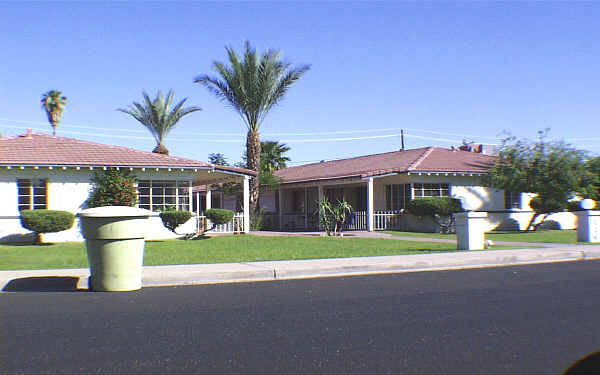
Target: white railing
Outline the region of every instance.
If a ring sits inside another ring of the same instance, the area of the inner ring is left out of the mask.
[[[379,230],[400,229],[400,221],[403,214],[399,211],[374,211],[374,230]],[[345,230],[367,230],[367,215],[366,211],[353,211],[345,226]]]
[[[381,230],[400,229],[400,222],[403,215],[400,211],[376,211],[374,214],[374,230]]]
[[[281,229],[279,224],[280,214],[265,214],[262,219],[269,231],[270,230],[292,231],[297,230],[317,230],[318,226],[318,218],[309,215],[307,222],[304,214],[283,214],[281,218]],[[404,214],[400,211],[375,211],[374,216],[374,230],[382,230],[401,229],[400,225],[401,219]],[[344,226],[344,230],[367,230],[367,215],[366,211],[353,211]]]
[[[347,221],[343,228],[346,230],[367,230],[367,215],[365,211],[353,211],[347,219]]]
[[[244,228],[244,218],[243,213],[236,213],[231,221],[225,224],[221,224],[212,229],[212,223],[204,216],[196,216],[196,229],[198,233],[201,233],[208,230],[208,233],[239,233],[243,232]]]

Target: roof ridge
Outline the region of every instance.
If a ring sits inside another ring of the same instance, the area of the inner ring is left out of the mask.
[[[432,153],[435,148],[435,147],[430,146],[429,148],[428,146],[424,153],[413,162],[407,169],[407,171],[410,171],[414,169],[424,160]]]
[[[125,150],[129,152],[132,152],[144,154],[150,154],[177,160],[184,161],[190,161],[207,165],[208,166],[214,166],[214,164],[199,160],[177,156],[167,155],[152,152],[119,145],[114,145],[97,142],[68,137],[60,136],[53,136],[49,134],[41,133],[37,133],[33,132],[32,135],[33,137],[38,136],[60,140],[63,140],[68,142],[90,144],[114,149]],[[24,135],[20,135],[15,137],[15,139],[24,138]]]
[[[316,162],[289,167],[284,169],[289,169],[293,168],[304,167],[313,165],[317,165],[327,163],[357,159],[369,157],[382,155],[389,154],[405,152],[414,151],[422,149],[430,148],[431,146],[427,147],[422,147],[413,149],[405,150],[398,150],[372,154],[356,156],[347,158],[334,159],[321,162]]]

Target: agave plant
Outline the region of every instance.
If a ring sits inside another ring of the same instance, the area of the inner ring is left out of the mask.
[[[66,105],[67,97],[62,95],[61,91],[54,90],[50,90],[42,95],[41,103],[42,105],[42,109],[46,112],[48,120],[53,128],[53,135],[56,136],[56,128],[61,119],[62,113]]]
[[[147,93],[143,92],[144,102],[140,103],[135,102],[127,108],[123,109],[119,108],[117,111],[123,112],[132,116],[147,128],[155,138],[157,145],[152,152],[168,155],[169,151],[164,145],[164,138],[175,126],[182,117],[193,112],[200,111],[201,107],[193,106],[184,108],[183,106],[187,99],[185,98],[173,106],[173,98],[174,94],[171,89],[166,96],[159,90],[155,99],[151,100]]]
[[[275,105],[280,103],[291,85],[310,69],[308,65],[291,68],[290,65],[281,61],[280,52],[275,50],[268,50],[260,56],[247,40],[244,45],[243,57],[230,47],[226,47],[229,60],[229,66],[221,62],[216,61],[212,64],[220,77],[201,75],[195,78],[194,82],[203,85],[218,98],[227,103],[240,114],[248,129],[246,144],[247,167],[252,170],[260,172],[261,145],[259,129],[267,114]],[[251,212],[256,212],[259,194],[259,179],[253,178],[250,184],[250,200]]]

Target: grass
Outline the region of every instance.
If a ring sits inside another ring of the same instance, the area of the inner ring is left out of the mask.
[[[538,230],[534,232],[525,232],[501,231],[486,233],[486,239],[489,239],[493,241],[522,242],[553,243],[558,243],[573,244],[577,243],[575,230]],[[457,237],[453,234],[423,233],[392,231],[387,231],[387,233],[398,236],[429,238],[437,238],[454,239]]]
[[[150,241],[146,243],[144,265],[202,264],[208,263],[245,262],[276,260],[288,260],[374,256],[431,253],[457,251],[455,243],[435,243],[415,241],[395,241],[383,239],[361,238],[304,237],[297,236],[265,237],[249,235],[214,236],[198,240],[184,240]],[[0,270],[50,269],[55,268],[88,268],[84,243],[62,243],[42,246],[26,245],[0,245]]]

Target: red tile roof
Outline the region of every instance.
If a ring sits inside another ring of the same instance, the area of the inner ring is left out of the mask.
[[[227,171],[250,175],[257,175],[252,171],[234,167],[220,166],[190,159],[164,155],[118,146],[108,145],[63,137],[55,137],[50,135],[33,133],[20,136],[0,138],[0,165],[7,166],[94,166],[129,167],[198,168],[202,169],[213,168],[217,170]]]
[[[434,147],[423,148],[377,154],[310,164],[283,169],[275,172],[276,176],[281,177],[286,183],[307,181],[323,179],[334,179],[352,177],[365,177],[393,173],[418,172],[445,172],[468,173],[485,173],[494,162],[495,157],[477,153]]]

